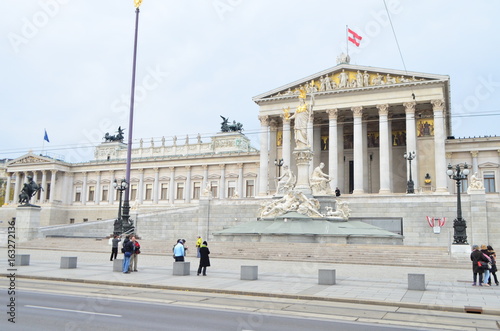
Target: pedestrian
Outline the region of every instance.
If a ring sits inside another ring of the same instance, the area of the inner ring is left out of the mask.
[[[140,249],[141,247],[135,236],[133,236],[134,246],[134,250],[130,260],[129,272],[130,271],[138,272],[137,268],[138,256],[141,252]]]
[[[486,245],[482,245],[481,247],[481,251],[484,257],[491,266],[492,262],[492,261],[489,255],[489,253]],[[484,270],[483,283],[484,286],[491,286],[488,282],[490,275],[490,270],[487,266]]]
[[[173,250],[175,262],[183,262],[184,260],[185,251],[184,248],[183,244],[182,239],[180,239],[176,242],[178,243],[173,247]]]
[[[127,241],[124,240],[123,247],[124,256],[122,268],[123,273],[130,273],[129,269],[130,261],[131,256],[132,256],[135,244],[134,245],[135,237],[133,237]]]
[[[200,254],[199,251],[203,241],[200,235],[199,237],[198,235],[196,243],[197,253],[197,258],[200,258]]]
[[[206,268],[210,266],[210,261],[209,256],[210,252],[207,246],[208,245],[206,241],[202,241],[204,242],[201,244],[199,252],[200,252],[200,259],[199,266],[197,274],[199,276],[201,272],[203,272],[203,276],[206,276]]]
[[[112,246],[112,250],[110,258],[110,261],[112,261],[117,258],[118,248],[119,244],[121,240],[121,239],[118,235],[114,235],[114,236],[111,241]]]
[[[488,245],[487,247],[489,255],[492,261],[492,269],[490,269],[490,272],[491,274],[488,281],[488,284],[491,285],[492,276],[494,278],[495,282],[496,285],[499,286],[499,282],[496,274],[497,270],[496,259],[496,254],[494,250],[491,245]]]
[[[473,276],[473,282],[472,286],[476,286],[477,284],[477,279],[479,282],[479,286],[482,286],[483,276],[483,269],[477,264],[481,261],[484,261],[485,257],[484,259],[482,252],[479,249],[479,245],[473,245],[472,248],[473,251],[471,253],[470,258],[472,262]]]

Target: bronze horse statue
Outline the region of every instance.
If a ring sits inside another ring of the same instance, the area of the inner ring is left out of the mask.
[[[29,205],[29,202],[32,197],[36,195],[39,191],[44,190],[41,186],[37,184],[33,181],[31,176],[28,176],[28,182],[24,184],[20,194],[19,195],[19,203],[23,205]]]

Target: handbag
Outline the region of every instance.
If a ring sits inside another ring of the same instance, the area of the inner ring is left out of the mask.
[[[491,262],[479,261],[478,262],[478,267],[481,269],[487,270],[485,269],[491,269],[492,267]]]

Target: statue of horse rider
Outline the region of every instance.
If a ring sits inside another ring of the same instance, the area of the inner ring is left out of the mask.
[[[28,205],[31,198],[36,195],[39,191],[43,188],[34,182],[32,177],[31,176],[27,176],[28,182],[24,184],[20,194],[19,195],[19,203],[24,205]]]

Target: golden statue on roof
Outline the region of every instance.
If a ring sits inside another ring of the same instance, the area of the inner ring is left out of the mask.
[[[142,0],[134,0],[134,4],[137,9],[142,3]]]

